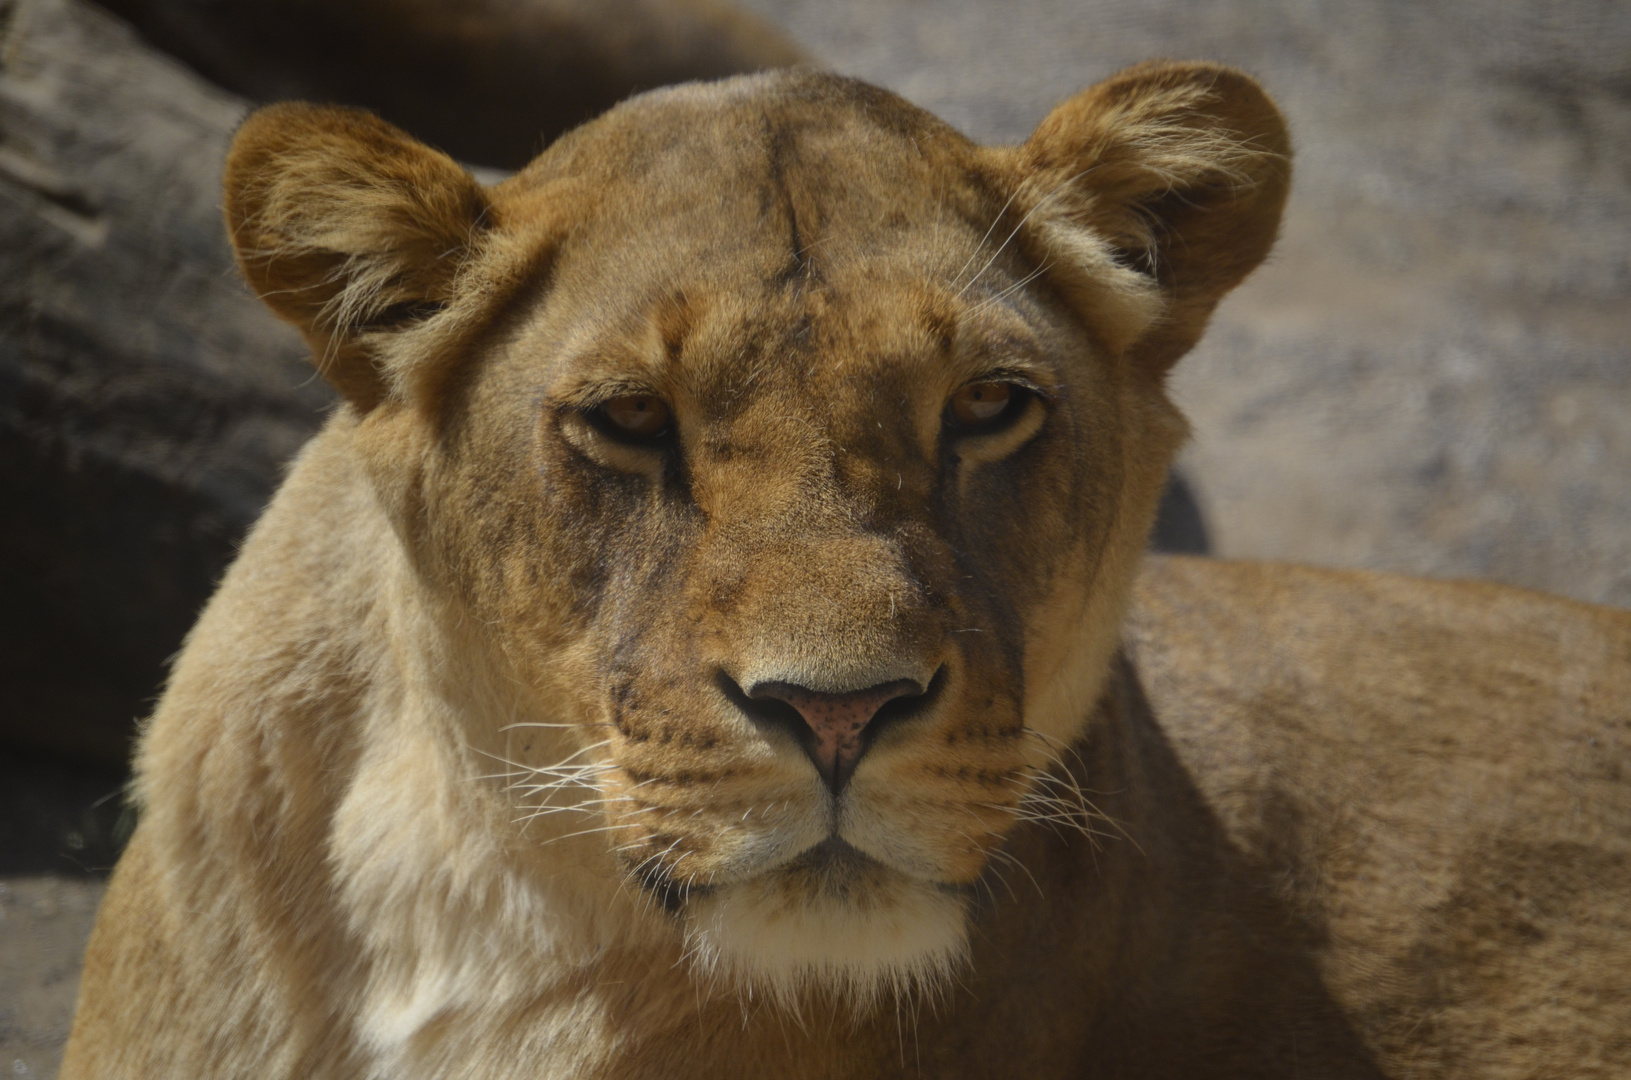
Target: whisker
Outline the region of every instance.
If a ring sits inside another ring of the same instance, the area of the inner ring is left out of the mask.
[[[526,817],[517,820],[529,821],[535,818],[552,814],[576,812],[590,814],[599,812],[600,808],[617,802],[632,801],[621,797],[590,800],[581,803],[556,806],[544,805],[517,808],[529,811]]]
[[[1017,896],[1005,877],[992,862],[988,861],[985,869],[1001,883],[1010,894],[1011,899],[1017,904]],[[989,859],[995,857],[1000,849],[993,848],[988,850],[971,836],[965,832],[958,830],[958,834],[968,841],[974,850],[983,852]],[[993,892],[991,896],[993,904],[997,903]],[[989,883],[986,889],[990,892]]]
[[[1083,170],[1061,182],[1034,204],[1021,219],[1002,244],[992,255],[982,267],[956,295],[960,297],[977,282],[1003,252],[1008,245],[1034,214],[1063,189],[1096,169],[1096,165]],[[999,213],[999,218],[1006,212],[1008,204],[1004,205],[1003,211]],[[1009,200],[1010,205],[1014,199],[1012,195]],[[951,284],[957,283],[955,278]],[[1019,188],[1015,193],[1017,196]]]
[[[1045,895],[1038,881],[1023,861],[1019,859],[1011,853],[1000,849],[995,849],[992,853],[992,857],[1002,859],[1006,865],[1011,865],[1024,872],[1031,881],[1040,899]]]
[[[619,823],[575,832],[549,838],[545,841],[545,845],[583,836],[613,831],[630,827],[629,823]]]
[[[1052,265],[1050,260],[1014,284],[994,295],[987,298],[970,309],[968,315],[972,316],[987,307],[1000,302],[1007,297],[1043,275]]]
[[[1010,206],[1018,196],[1021,189],[1017,187],[994,218],[986,232],[963,265],[949,283],[948,288],[955,286],[963,274],[978,255]]]
[[[1143,855],[1143,849],[1122,823],[1103,811],[1088,798],[1065,758],[1068,753],[1083,772],[1087,771],[1086,764],[1075,747],[1036,729],[1024,727],[1023,732],[1041,741],[1057,770],[1038,769],[1033,780],[1034,785],[1021,799],[1022,805],[1028,800],[1037,802],[1048,799],[1063,800],[1081,820],[1073,827],[1084,833],[1108,838],[1109,834],[1089,828],[1091,822],[1101,822],[1114,830],[1114,835],[1124,839]],[[1048,784],[1055,785],[1063,795],[1045,795],[1041,789]]]

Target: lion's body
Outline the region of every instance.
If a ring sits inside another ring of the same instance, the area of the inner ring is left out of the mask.
[[[273,110],[250,122],[228,167],[228,214],[250,282],[306,333],[347,405],[305,453],[190,638],[140,750],[141,821],[93,936],[64,1077],[582,1077],[1175,1076],[1609,1076],[1630,1062],[1631,928],[1620,900],[1631,886],[1631,616],[1493,587],[1179,560],[1136,566],[1165,470],[1184,429],[1160,385],[1220,297],[1269,249],[1288,177],[1279,116],[1250,82],[1221,68],[1137,70],[1062,107],[1023,149],[983,152],[893,97],[825,75],[782,75],[637,99],[561,143],[491,193],[376,121],[327,110]],[[815,748],[823,720],[764,710],[759,692],[837,703],[897,682],[915,688],[843,778]],[[958,427],[946,401],[967,386],[1017,388],[998,425]],[[613,431],[604,402],[659,402],[676,417],[659,439]],[[1090,173],[1084,195],[1049,202]]]
[[[1275,901],[1275,925],[1263,937],[1309,958],[1325,992],[1389,1076],[1613,1076],[1631,1063],[1631,905],[1631,784],[1631,615],[1498,585],[1172,559],[1143,576],[1128,636],[1163,738],[1226,843],[1224,860]]]

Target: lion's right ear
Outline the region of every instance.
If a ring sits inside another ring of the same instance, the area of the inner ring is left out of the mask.
[[[252,113],[236,135],[225,168],[225,215],[239,265],[253,290],[279,315],[301,329],[325,378],[359,408],[368,410],[399,386],[403,373],[391,371],[381,355],[382,339],[433,316],[451,301],[455,278],[477,240],[489,207],[481,186],[457,163],[369,113],[349,109],[281,103]]]

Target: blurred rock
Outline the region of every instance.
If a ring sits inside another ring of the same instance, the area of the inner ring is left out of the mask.
[[[126,776],[124,767],[72,761],[60,756],[9,747],[0,752],[0,876],[31,873],[51,873],[69,876],[104,877],[113,867],[135,823],[134,810],[125,803]]]
[[[152,42],[227,88],[258,101],[301,99],[365,106],[462,160],[497,168],[519,169],[557,136],[636,92],[671,83],[715,78],[801,62],[804,54],[769,24],[718,0],[285,0],[103,0],[108,7],[131,20]]]
[[[1213,550],[1208,530],[1197,499],[1189,482],[1176,471],[1170,475],[1157,509],[1157,515],[1149,541],[1150,550],[1172,554],[1204,555],[1211,554]]]
[[[0,482],[7,492],[0,514],[0,739],[122,764],[134,719],[148,710],[164,668],[247,528],[266,502],[285,462],[319,424],[330,395],[312,376],[296,334],[272,318],[237,279],[218,215],[218,176],[227,140],[247,106],[144,46],[125,25],[79,0],[0,0]]]

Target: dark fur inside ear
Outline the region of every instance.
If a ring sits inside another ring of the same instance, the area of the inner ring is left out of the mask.
[[[1163,373],[1197,341],[1216,303],[1266,257],[1275,240],[1291,177],[1290,144],[1285,122],[1272,101],[1251,78],[1235,70],[1211,64],[1151,62],[1120,73],[1056,107],[1019,151],[1019,163],[1036,203],[1037,218],[1063,229],[1086,231],[1107,246],[1114,261],[1156,283],[1164,302],[1162,313],[1130,344],[1130,354],[1146,368]]]
[[[430,319],[450,301],[456,275],[468,256],[488,209],[482,187],[457,163],[370,114],[348,109],[283,103],[252,113],[235,138],[225,169],[225,215],[240,267],[252,288],[274,311],[303,330],[323,375],[357,406],[369,409],[387,393],[392,381],[369,346],[372,339]]]

